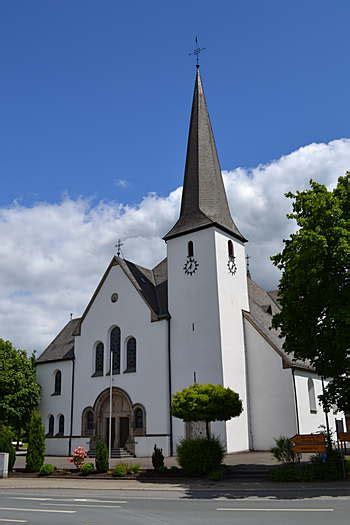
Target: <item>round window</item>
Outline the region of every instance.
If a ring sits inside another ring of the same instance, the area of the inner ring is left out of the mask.
[[[114,303],[118,301],[118,293],[113,293],[111,296],[111,301]]]

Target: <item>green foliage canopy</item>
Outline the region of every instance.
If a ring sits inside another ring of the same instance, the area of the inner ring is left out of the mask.
[[[16,437],[19,438],[21,431],[27,429],[31,414],[33,410],[38,404],[40,397],[40,388],[36,381],[35,368],[35,360],[34,355],[28,357],[25,351],[14,348],[10,342],[0,339],[0,423],[11,426],[16,431]]]
[[[284,241],[284,248],[282,252],[272,257],[273,262],[282,272],[279,288],[279,300],[282,311],[274,316],[272,325],[281,330],[281,336],[285,337],[284,350],[296,358],[309,361],[321,377],[332,378],[325,390],[324,400],[328,406],[334,403],[341,409],[350,412],[350,282],[349,278],[350,260],[350,171],[344,177],[340,177],[334,190],[329,190],[323,185],[310,180],[310,188],[295,194],[289,192],[286,196],[293,199],[293,212],[287,217],[296,220],[299,229]]]
[[[232,390],[216,384],[195,384],[175,394],[172,401],[172,415],[185,421],[204,421],[208,423],[212,421],[226,421],[232,418],[240,415],[243,409],[241,401],[238,394]]]

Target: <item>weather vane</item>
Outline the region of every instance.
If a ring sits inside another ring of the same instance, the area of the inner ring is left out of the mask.
[[[117,244],[115,246],[117,249],[117,256],[120,257],[121,251],[121,247],[122,247],[124,243],[119,239],[118,238]]]
[[[199,56],[202,51],[206,49],[207,48],[200,48],[199,44],[198,43],[198,38],[196,35],[195,39],[195,43],[196,47],[194,48],[193,52],[189,53],[189,56],[193,55],[196,56],[196,67],[199,68]]]

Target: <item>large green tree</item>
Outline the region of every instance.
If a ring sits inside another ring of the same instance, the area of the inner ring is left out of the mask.
[[[34,409],[38,404],[40,397],[40,388],[36,381],[35,368],[35,360],[34,355],[28,356],[26,352],[15,348],[10,342],[0,339],[0,423],[8,425],[12,427],[16,434],[18,440],[22,432],[27,430],[31,415]]]
[[[171,409],[174,416],[187,422],[194,421],[206,421],[206,428],[207,438],[209,438],[209,423],[213,421],[226,421],[232,418],[240,415],[243,409],[241,401],[238,394],[232,390],[217,384],[194,384],[177,393],[173,396]]]
[[[293,199],[293,212],[287,216],[296,221],[299,228],[284,243],[284,248],[282,252],[272,257],[273,262],[282,272],[279,288],[279,300],[282,311],[274,316],[272,323],[275,328],[279,328],[284,339],[284,350],[298,359],[308,360],[322,378],[331,378],[322,400],[329,406],[334,403],[340,408],[350,413],[350,221],[350,171],[344,177],[340,177],[334,190],[328,190],[326,186],[310,180],[310,188],[296,193],[288,193],[287,197]]]

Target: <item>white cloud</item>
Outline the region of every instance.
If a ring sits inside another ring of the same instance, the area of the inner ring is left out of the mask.
[[[165,255],[165,245],[161,238],[175,222],[179,211],[181,187],[164,197],[149,193],[137,206],[104,201],[94,207],[89,200],[73,200],[67,197],[57,204],[39,203],[30,208],[17,204],[0,209],[0,319],[0,337],[12,340],[16,345],[41,351],[68,319],[71,312],[76,316],[80,315],[114,252],[114,245],[119,237],[124,241],[123,251],[126,257],[142,265],[151,267]],[[305,187],[311,177],[331,187],[350,166],[350,139],[341,139],[325,144],[311,144],[268,164],[249,169],[241,168],[223,172],[232,213],[240,230],[249,240],[247,251],[251,256],[251,269],[253,278],[266,287],[271,288],[277,284],[278,274],[269,261],[269,257],[282,247],[282,239],[288,237],[294,225],[285,218],[290,206],[289,200],[284,197],[284,193]]]
[[[115,182],[115,184],[116,186],[124,189],[130,186],[129,185],[129,184],[127,180],[123,179],[117,179]]]

